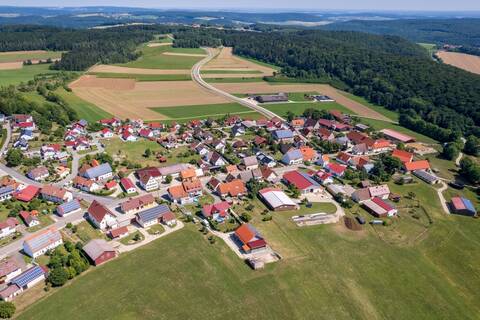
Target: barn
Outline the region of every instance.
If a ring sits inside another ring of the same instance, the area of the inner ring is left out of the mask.
[[[462,197],[454,197],[453,199],[452,197],[450,204],[450,208],[452,213],[457,214],[469,216],[475,216],[477,213],[475,208],[470,200]]]
[[[96,266],[100,265],[116,257],[117,253],[113,247],[106,241],[102,239],[94,239],[87,243],[83,248],[83,250],[87,255],[93,263]]]

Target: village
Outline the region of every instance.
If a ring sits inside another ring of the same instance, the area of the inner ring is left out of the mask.
[[[282,253],[250,222],[256,214],[266,223],[282,212],[290,213],[290,221],[299,228],[323,224],[345,224],[350,230],[360,230],[367,224],[385,226],[399,214],[398,204],[402,196],[392,191],[386,182],[393,179],[398,186],[410,184],[415,179],[436,189],[445,214],[477,215],[473,202],[463,197],[453,197],[448,203],[442,195],[448,181],[437,176],[436,170],[424,156],[436,151],[412,137],[391,129],[375,131],[336,109],[308,117],[297,117],[287,120],[277,117],[252,120],[236,115],[226,115],[222,120],[202,119],[181,123],[144,122],[140,120],[103,119],[93,124],[83,120],[71,124],[63,137],[63,143],[47,143],[38,141],[40,133],[32,116],[20,114],[1,118],[7,133],[1,155],[7,155],[7,150],[16,149],[31,162],[30,167],[16,162],[11,153],[0,166],[0,204],[4,219],[0,224],[0,266],[1,278],[0,299],[12,301],[25,290],[45,281],[51,271],[46,267],[53,252],[62,245],[69,252],[73,252],[72,243],[81,243],[78,248],[93,266],[100,265],[116,257],[183,228],[186,223],[196,223],[211,241],[224,241],[231,250],[254,269],[264,268],[266,264],[282,260]],[[121,151],[108,153],[112,140],[124,147],[146,142],[160,146],[162,151],[156,152],[146,147],[139,156],[149,160],[147,166],[127,161]],[[288,98],[283,94],[254,96],[260,103],[284,102]],[[368,215],[353,215],[349,210],[355,204]],[[334,212],[324,212],[325,203],[334,207]],[[332,101],[328,96],[317,96],[317,101]]]

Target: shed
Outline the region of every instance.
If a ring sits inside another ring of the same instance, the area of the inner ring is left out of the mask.
[[[117,253],[113,247],[106,241],[102,239],[94,239],[87,243],[83,248],[83,250],[91,260],[95,266],[102,264],[116,257]]]

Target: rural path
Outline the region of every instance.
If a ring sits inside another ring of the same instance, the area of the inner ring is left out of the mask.
[[[447,190],[448,186],[444,181],[439,182],[442,184],[441,188],[437,189],[437,193],[441,203],[443,209],[445,213],[450,214],[446,200],[443,194],[444,191]]]
[[[4,143],[1,147],[0,151],[0,155],[4,155],[8,146],[10,142],[12,133],[11,126],[9,121],[6,121],[6,126],[4,125],[5,128],[7,132],[7,135],[4,141],[5,141]]]
[[[455,161],[456,166],[460,167],[460,163],[462,158],[463,158],[464,155],[461,151]]]

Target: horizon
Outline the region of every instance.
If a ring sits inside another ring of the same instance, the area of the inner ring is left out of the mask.
[[[69,4],[70,1],[49,0],[40,5],[38,2],[30,0],[19,0],[17,3],[0,5],[0,7],[12,7],[56,9],[95,8],[109,7],[114,8],[127,8],[161,10],[178,10],[201,11],[232,11],[253,12],[266,11],[275,12],[294,12],[315,13],[328,11],[329,12],[368,12],[401,13],[469,13],[480,12],[480,2],[474,4],[467,0],[460,0],[461,4],[443,1],[435,3],[435,8],[425,4],[419,4],[414,0],[409,0],[403,1],[401,6],[393,6],[382,1],[374,0],[368,0],[359,5],[354,1],[343,1],[343,4],[334,6],[306,0],[297,1],[297,6],[291,7],[289,1],[285,0],[281,0],[270,4],[263,2],[260,6],[253,0],[238,1],[236,5],[225,5],[223,1],[213,0],[207,0],[204,5],[199,6],[198,3],[188,0],[178,1],[173,5],[158,5],[155,1],[145,0],[139,3],[130,3],[130,0],[125,0],[119,1],[111,0],[99,2],[90,0],[84,1],[85,5]],[[463,9],[458,7],[463,5]]]

